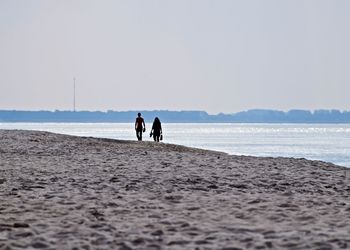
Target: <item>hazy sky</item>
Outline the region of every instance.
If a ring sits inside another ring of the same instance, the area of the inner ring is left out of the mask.
[[[254,108],[268,108],[286,110],[297,108],[307,109],[332,108],[350,111],[350,0],[171,0],[119,0],[0,0],[0,109],[45,110],[70,110],[73,105],[73,77],[77,78],[77,110],[136,110],[140,109],[203,110],[213,113],[223,112],[227,113]]]

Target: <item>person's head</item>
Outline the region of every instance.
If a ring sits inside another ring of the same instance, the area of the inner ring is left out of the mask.
[[[137,117],[141,117],[141,113],[136,114],[139,116]]]
[[[157,117],[155,117],[154,122],[160,122],[159,118]]]

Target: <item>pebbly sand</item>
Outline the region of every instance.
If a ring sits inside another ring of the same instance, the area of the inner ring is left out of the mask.
[[[86,138],[31,131],[0,130],[0,249],[150,249],[346,249],[350,249],[350,170],[324,162],[285,158],[264,158],[228,155],[224,153],[208,151],[161,143],[121,141],[106,139]]]

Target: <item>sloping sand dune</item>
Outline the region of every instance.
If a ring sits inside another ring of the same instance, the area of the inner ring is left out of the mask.
[[[38,248],[43,249],[252,249],[350,249],[350,175],[345,168],[322,162],[287,158],[262,158],[242,156],[232,156],[222,153],[149,142],[136,142],[77,137],[41,132],[0,130],[0,249]]]

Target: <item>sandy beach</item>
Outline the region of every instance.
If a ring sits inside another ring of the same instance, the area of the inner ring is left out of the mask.
[[[190,148],[162,143],[125,141],[78,137],[42,132],[11,130],[0,130],[0,249],[121,249],[220,249],[224,250],[245,249],[350,249],[350,170],[328,163],[303,159],[281,158],[262,158],[246,156],[233,156],[223,153]]]

